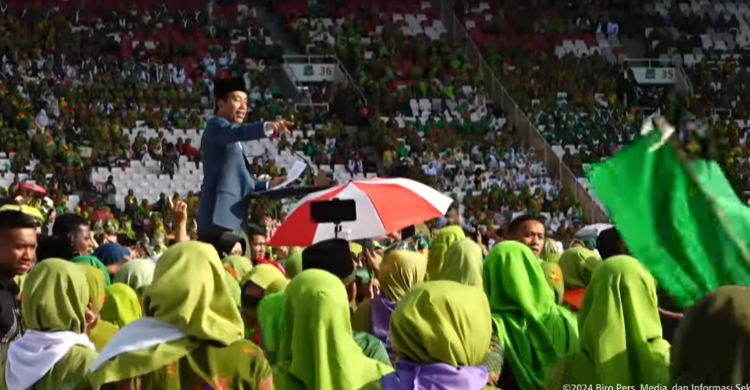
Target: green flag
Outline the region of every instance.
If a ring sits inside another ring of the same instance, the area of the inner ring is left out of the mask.
[[[591,180],[595,194],[606,208],[632,254],[642,262],[663,288],[683,307],[689,306],[708,293],[723,285],[750,285],[750,256],[747,251],[750,240],[750,209],[737,197],[720,168],[715,162],[701,160],[690,162],[669,144],[654,149],[660,141],[660,132],[652,132],[619,152],[612,158],[594,167]]]

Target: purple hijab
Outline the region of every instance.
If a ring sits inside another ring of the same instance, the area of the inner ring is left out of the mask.
[[[389,356],[393,359],[394,354],[391,342],[389,338],[390,330],[390,320],[397,304],[391,301],[381,293],[371,300],[371,318],[373,335],[380,339],[383,343]]]
[[[487,384],[488,372],[485,366],[476,366],[454,367],[444,363],[424,364],[419,364],[406,361],[398,361],[395,368],[395,372],[382,377],[380,382],[383,390],[482,390]]]

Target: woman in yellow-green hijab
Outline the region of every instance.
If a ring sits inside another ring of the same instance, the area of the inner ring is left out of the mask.
[[[232,274],[235,279],[239,281],[245,278],[247,274],[251,272],[253,268],[251,261],[246,257],[238,255],[234,255],[224,258],[222,261],[225,267],[230,269]]]
[[[329,272],[314,269],[301,272],[291,281],[284,292],[285,300],[285,327],[278,358],[278,362],[274,367],[274,382],[276,389],[293,390],[357,390],[366,384],[392,372],[392,368],[365,357],[360,349],[354,341],[350,321],[350,310],[347,292],[341,280]]]
[[[275,364],[277,355],[281,344],[281,340],[285,327],[284,321],[285,319],[285,298],[283,292],[279,292],[264,297],[260,302],[257,309],[257,320],[260,327],[261,334],[259,346],[263,349],[266,357],[271,364]]]
[[[105,271],[83,263],[77,263],[76,265],[84,272],[86,282],[89,288],[90,301],[89,308],[94,312],[98,314],[102,312],[106,299],[106,286]],[[97,351],[101,352],[118,331],[118,327],[110,322],[100,319],[90,333],[89,337],[96,347]]]
[[[230,295],[237,306],[237,307],[241,307],[241,298],[242,292],[238,281],[235,277],[235,273],[232,269],[225,265],[224,268],[225,283],[227,284],[228,290]]]
[[[562,246],[557,244],[559,243],[552,238],[545,238],[544,243],[541,254],[540,253],[540,258],[546,261],[549,261],[550,256],[557,255],[558,260],[560,255]]]
[[[434,280],[449,280],[457,282],[463,285],[481,287],[483,286],[482,279],[483,255],[482,248],[477,243],[470,239],[464,238],[453,243],[445,254],[445,261],[440,274],[436,276]]]
[[[559,265],[563,274],[563,280],[565,288],[564,303],[570,307],[573,311],[578,311],[582,304],[586,289],[590,281],[594,271],[602,262],[598,255],[594,252],[588,249],[579,247],[575,247],[565,251],[560,258]]]
[[[452,244],[445,256],[445,264],[440,275],[436,279],[454,281],[466,286],[483,288],[483,250],[479,245],[469,238],[465,238],[457,241]],[[503,348],[496,334],[493,334],[491,340],[490,347],[481,363],[488,371],[488,385],[496,385],[500,377],[504,363]]]
[[[26,278],[22,294],[21,310],[27,332],[19,339],[10,343],[0,354],[0,389],[5,390],[23,389],[54,390],[77,387],[97,356],[94,346],[85,334],[96,319],[96,315],[88,310],[90,298],[85,278],[79,266],[62,259],[48,259],[34,266]]]
[[[637,260],[626,256],[615,256],[602,263],[594,273],[578,317],[581,350],[565,357],[552,371],[547,389],[562,389],[572,384],[589,385],[597,384],[638,388],[644,385],[670,385],[670,344],[663,339],[658,309],[655,283],[652,277]]]
[[[537,390],[545,383],[545,371],[551,363],[567,353],[576,350],[578,346],[578,332],[575,316],[566,309],[556,304],[552,290],[548,286],[537,258],[526,245],[513,241],[504,241],[494,247],[488,255],[485,261],[483,278],[485,290],[490,304],[494,329],[503,347],[505,359],[510,369],[502,371],[497,387],[508,389]]]
[[[541,256],[541,260],[545,262],[557,264],[559,263],[561,256],[561,255],[556,253],[553,253],[549,254],[544,254]]]
[[[257,320],[257,307],[259,303],[266,295],[270,295],[284,290],[288,282],[285,275],[277,268],[273,265],[269,264],[259,264],[240,282],[241,292],[241,303],[245,328],[245,338],[253,341],[256,345],[260,345],[260,325]]]
[[[241,281],[241,286],[243,290],[243,298],[249,295],[253,296],[259,300],[264,296],[281,291],[289,281],[286,277],[276,266],[269,264],[260,264],[253,268]],[[266,291],[270,288],[272,291]]]
[[[106,267],[97,257],[93,256],[75,256],[70,261],[74,263],[87,264],[95,268],[101,269],[104,274],[106,284],[108,287],[111,283],[109,272]]]
[[[286,274],[289,279],[293,278],[303,270],[302,263],[302,249],[299,247],[294,247],[290,249],[287,259],[282,261]]]
[[[489,347],[492,332],[491,315],[487,299],[482,290],[450,281],[432,281],[413,289],[402,298],[391,319],[391,336],[398,360],[395,371],[366,386],[363,390],[439,389],[444,390],[478,390],[486,388],[488,380],[488,370],[481,363]]]
[[[453,242],[466,238],[465,234],[460,226],[449,226],[440,230],[437,238],[433,239],[429,254],[426,276],[426,280],[431,280],[437,278],[440,274],[444,265],[445,255]]]
[[[145,317],[125,326],[98,357],[86,379],[90,389],[119,389],[125,386],[142,390],[209,388],[217,389],[236,388],[267,390],[274,388],[270,367],[259,349],[249,341],[243,339],[243,327],[241,317],[224,281],[224,270],[217,253],[211,245],[197,242],[183,242],[170,247],[162,256],[156,266],[153,283],[145,292],[144,301]]]
[[[120,328],[142,317],[142,312],[140,302],[138,296],[128,285],[121,283],[114,283],[107,288],[106,293],[107,297],[100,314],[102,320],[106,321],[115,325]]]
[[[559,305],[563,305],[565,291],[564,286],[563,275],[560,266],[557,264],[552,262],[542,261],[540,264],[546,280],[549,286],[553,290],[555,297],[555,302]]]
[[[152,283],[154,271],[156,266],[153,260],[149,259],[134,259],[122,265],[114,276],[113,281],[115,283],[124,283],[133,289],[138,296],[143,296],[144,290]]]
[[[381,292],[374,299],[362,301],[352,317],[352,325],[355,331],[370,333],[378,338],[384,345],[389,355],[393,358],[393,352],[390,339],[388,339],[390,318],[399,300],[412,288],[423,283],[427,266],[427,259],[421,253],[395,249],[387,252],[380,267],[379,279]]]

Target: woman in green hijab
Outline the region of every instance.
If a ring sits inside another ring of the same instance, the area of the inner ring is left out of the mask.
[[[445,255],[452,244],[456,241],[466,238],[465,234],[460,226],[449,226],[440,230],[438,237],[432,241],[432,245],[429,251],[426,276],[426,280],[432,280],[436,278],[441,274],[445,259]]]
[[[56,390],[77,387],[97,356],[95,348],[86,335],[96,321],[96,315],[88,309],[90,299],[86,280],[79,267],[65,260],[59,259],[48,259],[34,266],[26,279],[22,293],[21,310],[27,332],[19,339],[11,343],[0,354],[0,390],[15,389]]]
[[[591,238],[587,239],[582,239],[574,238],[569,244],[569,249],[572,248],[594,248],[596,247],[595,243],[595,239],[593,239],[593,243]]]
[[[627,256],[615,256],[602,263],[594,273],[578,317],[581,350],[567,356],[554,366],[547,389],[562,389],[572,384],[589,385],[621,386],[638,389],[644,386],[669,385],[670,345],[663,337],[657,303],[656,288],[653,277],[645,270],[637,260]]]
[[[260,325],[257,320],[257,308],[260,301],[266,296],[283,290],[288,283],[285,275],[277,268],[273,265],[269,264],[259,264],[244,278],[240,284],[241,290],[241,304],[245,326],[245,338],[254,341],[258,346],[260,343]]]
[[[142,311],[140,301],[138,296],[128,285],[121,283],[115,283],[107,288],[106,293],[107,298],[100,314],[102,320],[109,322],[120,328],[142,317]]]
[[[152,285],[146,290],[144,298],[145,317],[124,327],[91,367],[91,372],[86,379],[90,389],[110,389],[133,388],[143,390],[210,388],[217,389],[240,388],[265,390],[274,388],[269,365],[258,348],[243,338],[243,327],[241,317],[224,281],[225,271],[214,248],[207,244],[196,242],[183,242],[170,247],[162,256],[157,264]]]
[[[274,367],[274,384],[277,389],[292,390],[357,390],[366,384],[379,378],[393,371],[391,367],[365,357],[360,349],[354,341],[350,321],[350,309],[346,290],[340,279],[326,271],[311,269],[302,272],[293,279],[285,291],[285,328],[278,357],[278,362]]]
[[[547,257],[551,255],[555,255],[560,256],[561,248],[557,241],[552,238],[545,238],[544,245],[541,253],[540,258],[544,260],[546,256]]]
[[[237,307],[241,307],[242,299],[242,292],[239,283],[235,278],[233,274],[228,271],[226,264],[224,268],[225,272],[225,281],[227,285],[230,295],[235,303],[236,303]]]
[[[546,280],[549,286],[553,291],[555,295],[555,302],[559,305],[563,304],[565,290],[562,271],[559,265],[551,262],[543,261],[540,264]]]
[[[750,371],[750,360],[747,355],[750,350],[750,289],[746,286],[722,286],[700,300],[687,312],[678,329],[675,339],[671,363],[672,383],[681,386],[700,384],[704,386],[732,386],[738,390],[747,383],[747,376]]]
[[[463,285],[481,287],[483,286],[482,278],[483,256],[482,248],[472,240],[468,238],[464,238],[453,243],[445,254],[445,262],[440,273],[435,278],[435,280],[449,280],[457,282]]]
[[[285,298],[283,292],[279,292],[267,296],[260,301],[257,311],[258,321],[261,331],[261,338],[260,345],[264,352],[266,357],[271,364],[275,364],[277,355],[281,344],[281,338],[285,330]]]
[[[481,247],[471,239],[466,238],[457,241],[452,244],[445,256],[445,264],[440,275],[436,278],[439,280],[448,280],[457,282],[463,285],[481,288],[483,287],[482,273],[483,265],[483,252]],[[486,367],[488,371],[488,385],[496,385],[502,371],[504,359],[503,356],[503,348],[496,334],[492,333],[490,346],[481,364]]]
[[[242,288],[243,296],[243,302],[246,297],[252,297],[258,300],[271,293],[277,292],[287,284],[288,280],[284,274],[276,266],[269,264],[260,264],[255,267],[242,279],[240,284]],[[275,290],[271,292],[266,291],[269,287]]]
[[[492,331],[491,315],[487,298],[481,289],[456,283],[452,281],[431,281],[413,289],[402,298],[391,319],[391,336],[398,361],[396,365],[396,371],[370,383],[364,390],[398,389],[425,389],[438,388],[446,390],[478,390],[486,388],[488,381],[488,371],[481,363],[489,348]]]
[[[241,280],[250,273],[253,268],[251,261],[246,257],[238,255],[233,255],[225,258],[222,261],[225,267],[229,267],[234,273],[233,277],[234,276],[237,281]]]
[[[293,278],[303,270],[302,263],[302,248],[298,247],[291,248],[287,259],[282,261],[286,274],[289,279]]]
[[[82,263],[78,263],[79,270],[82,270],[89,289],[90,302],[89,307],[95,313],[100,314],[104,306],[106,299],[106,290],[107,286],[105,276],[107,271]],[[90,333],[89,337],[96,347],[97,351],[101,352],[107,344],[114,336],[117,332],[119,328],[112,323],[102,319],[100,319]]]
[[[124,283],[133,289],[138,296],[142,297],[144,292],[145,288],[149,286],[153,280],[153,276],[156,265],[151,259],[134,259],[122,265],[114,276],[113,281],[115,283]]]
[[[504,357],[507,364],[502,371],[497,387],[508,389],[537,390],[545,383],[545,371],[550,364],[565,354],[576,350],[578,346],[578,336],[576,320],[573,314],[566,309],[556,304],[553,291],[548,286],[538,260],[526,245],[513,241],[504,241],[494,247],[486,258],[483,277],[485,292],[490,303],[494,328],[503,347]]]
[[[384,345],[390,356],[394,357],[390,340],[388,339],[390,318],[399,300],[411,289],[424,281],[427,265],[427,260],[423,254],[406,250],[395,249],[387,252],[380,267],[379,278],[380,292],[375,298],[363,301],[357,308],[352,317],[352,326],[355,331],[370,333],[378,338]]]
[[[95,268],[100,269],[103,271],[105,278],[106,285],[109,286],[111,283],[111,281],[108,269],[106,267],[97,257],[88,255],[89,256],[79,256],[73,257],[70,261],[74,263],[87,264]]]
[[[577,311],[579,310],[584,299],[586,288],[591,280],[594,271],[602,262],[599,256],[594,252],[588,249],[579,247],[575,247],[565,251],[560,258],[559,264],[563,274],[563,279],[565,288],[564,301],[572,310]]]
[[[544,254],[541,256],[541,260],[545,262],[557,264],[559,263],[561,257],[560,254],[552,253],[550,254]]]

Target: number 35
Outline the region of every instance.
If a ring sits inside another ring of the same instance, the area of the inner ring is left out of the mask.
[[[661,78],[664,79],[673,79],[674,77],[674,69],[662,69],[661,72]]]

